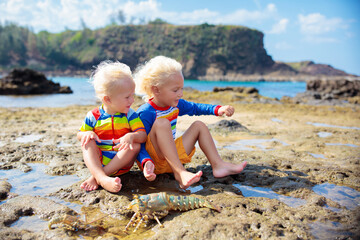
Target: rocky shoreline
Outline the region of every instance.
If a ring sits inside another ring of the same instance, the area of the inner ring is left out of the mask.
[[[135,165],[131,172],[121,177],[124,187],[118,194],[112,194],[102,189],[88,193],[79,188],[81,180],[63,186],[42,196],[12,192],[16,185],[11,186],[11,181],[2,177],[5,172],[18,171],[28,174],[35,171],[34,164],[46,164],[44,179],[48,176],[63,178],[69,174],[84,179],[90,175],[83,162],[80,147],[75,135],[86,112],[95,106],[74,106],[62,108],[16,108],[12,109],[0,108],[0,124],[5,127],[0,136],[0,239],[92,239],[258,239],[358,239],[360,231],[358,223],[360,218],[360,167],[360,146],[358,142],[360,135],[359,105],[350,101],[339,105],[311,105],[305,102],[293,102],[288,99],[277,100],[261,97],[257,92],[241,91],[227,89],[226,91],[204,92],[187,90],[184,94],[184,99],[215,104],[233,104],[237,111],[232,118],[218,118],[213,116],[181,117],[178,123],[178,132],[183,132],[193,121],[202,120],[208,125],[212,132],[221,156],[224,160],[239,163],[246,160],[249,164],[241,174],[218,179],[213,177],[211,168],[204,154],[198,148],[191,163],[185,166],[191,171],[203,170],[204,174],[200,182],[186,191],[181,190],[171,174],[159,175],[155,182],[147,182]],[[164,191],[170,194],[191,195],[207,199],[222,208],[220,213],[204,208],[183,212],[172,212],[160,220],[165,228],[160,228],[154,220],[146,227],[142,227],[135,233],[122,231],[133,213],[121,209],[129,204],[135,194],[145,194]],[[70,231],[63,228],[47,229],[47,223],[54,216],[63,214],[87,216],[88,221],[104,217],[85,230]],[[43,220],[43,227],[19,228],[13,225],[28,218]],[[42,188],[41,181],[37,185],[29,184],[28,189]],[[78,205],[81,210],[69,207],[69,203]],[[137,108],[142,102],[138,98],[133,108]],[[31,141],[18,141],[27,137]]]
[[[360,81],[360,76],[348,75],[337,75],[315,74],[290,74],[290,75],[274,73],[264,74],[244,74],[236,73],[220,74],[213,73],[205,75],[200,76],[195,80],[204,81],[226,81],[230,82],[234,81],[255,82],[288,82],[286,81],[295,82],[305,82],[317,80],[346,80],[353,81],[357,80]],[[42,71],[48,78],[55,77],[84,77],[88,78],[91,74],[91,70],[68,70],[64,71]],[[6,71],[0,71],[0,76],[6,76],[10,72]]]

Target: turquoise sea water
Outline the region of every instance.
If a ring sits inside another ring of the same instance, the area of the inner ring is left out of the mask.
[[[54,94],[48,95],[26,96],[0,96],[0,105],[6,107],[63,107],[73,105],[90,105],[96,103],[96,97],[92,85],[89,83],[87,78],[69,77],[54,77],[52,80],[61,84],[70,86],[73,91],[73,94]],[[306,91],[306,82],[231,82],[209,81],[185,80],[185,87],[190,87],[202,91],[210,91],[215,87],[239,86],[250,87],[256,87],[261,95],[273,98],[277,98],[279,99],[284,96],[294,97],[297,93]]]

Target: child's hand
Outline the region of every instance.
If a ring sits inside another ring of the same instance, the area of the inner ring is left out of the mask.
[[[116,145],[117,151],[125,150],[129,149],[132,150],[134,149],[133,146],[134,139],[133,134],[129,133],[118,139],[114,139],[113,141]]]
[[[229,105],[225,105],[227,106],[223,106],[218,109],[218,114],[219,116],[223,116],[224,114],[229,117],[233,115],[235,111],[234,107],[233,107]]]
[[[81,137],[81,144],[82,146],[86,146],[90,141],[90,140],[94,140],[98,142],[102,142],[101,141],[97,135],[97,134],[91,131],[86,131],[85,133],[84,131]]]

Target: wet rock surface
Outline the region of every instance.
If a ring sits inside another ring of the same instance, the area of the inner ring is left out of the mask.
[[[328,105],[345,105],[350,102],[351,103],[360,104],[360,80],[349,80],[345,79],[329,80],[325,80],[321,79],[311,80],[307,81],[307,86],[306,91],[302,93],[298,93],[293,99],[285,98],[293,102],[298,103],[304,103],[314,105],[321,105],[319,104]]]
[[[9,193],[11,188],[11,184],[9,183],[5,180],[0,180],[0,200],[5,199],[6,199]]]
[[[211,101],[206,94],[195,96],[199,102],[235,105],[236,112],[232,118],[226,119],[225,126],[244,126],[248,131],[227,131],[212,132],[220,155],[225,161],[237,163],[247,160],[249,165],[239,174],[220,178],[213,177],[211,167],[205,155],[198,148],[191,162],[185,166],[191,172],[204,171],[200,182],[186,190],[180,189],[172,174],[159,175],[154,182],[147,182],[136,166],[127,174],[121,176],[123,187],[119,193],[110,193],[102,189],[87,193],[79,187],[82,181],[67,183],[42,197],[12,191],[18,187],[5,177],[12,173],[25,176],[36,170],[37,164],[45,164],[43,175],[63,178],[73,174],[85,180],[90,174],[83,161],[80,146],[76,139],[76,133],[87,111],[95,106],[74,106],[66,108],[32,108],[10,109],[0,108],[0,124],[8,126],[0,134],[0,191],[4,197],[0,203],[0,239],[135,239],[323,239],[359,239],[360,168],[360,147],[358,142],[360,135],[359,106],[317,106],[286,103],[272,104],[253,103],[244,96],[245,103],[240,103],[231,96],[234,92],[225,95],[220,93],[212,93]],[[147,227],[141,226],[137,232],[123,232],[133,213],[125,208],[133,198],[134,194],[165,192],[176,195],[189,195],[207,199],[222,209],[220,213],[205,207],[183,212],[173,211],[159,220],[165,226],[161,229],[155,221],[150,221]],[[54,229],[48,230],[47,224],[51,217],[62,214],[78,216],[92,226],[87,230],[69,231],[54,224]],[[210,126],[222,120],[214,116],[180,117],[178,121],[178,132],[185,131],[192,122],[200,119]],[[44,226],[27,229],[16,227],[16,223],[29,216],[43,221]],[[323,195],[315,189],[325,184],[330,195]],[[332,191],[331,186],[340,186],[344,194]],[[347,205],[338,200],[342,197],[352,205]],[[322,126],[308,122],[328,124]],[[332,133],[319,136],[319,132]],[[28,184],[29,191],[35,186]],[[238,150],[244,145],[247,150]],[[184,99],[191,98],[185,93]]]
[[[28,95],[41,94],[64,93],[73,93],[69,86],[61,86],[59,84],[47,79],[43,73],[35,71],[31,69],[14,69],[5,77],[0,79],[0,95]]]

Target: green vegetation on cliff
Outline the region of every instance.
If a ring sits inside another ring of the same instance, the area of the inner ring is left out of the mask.
[[[133,69],[139,64],[157,55],[163,55],[177,59],[184,65],[184,76],[195,78],[209,74],[208,70],[214,70],[219,76],[234,72],[246,74],[261,73],[267,68],[271,67],[274,63],[272,59],[266,52],[263,46],[263,33],[255,30],[240,26],[229,26],[204,24],[193,26],[175,26],[159,20],[145,25],[112,25],[96,30],[90,30],[84,26],[83,30],[77,31],[67,30],[60,33],[51,33],[43,31],[36,34],[27,28],[21,27],[9,22],[0,26],[0,68],[7,70],[14,67],[29,67],[39,70],[88,70],[93,66],[106,59],[118,60],[127,64]]]

